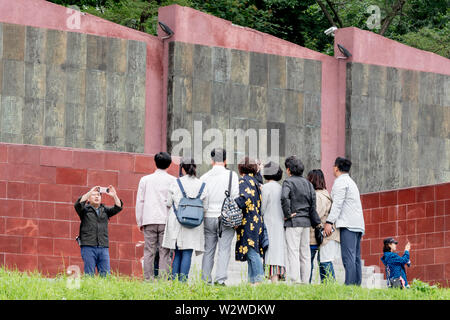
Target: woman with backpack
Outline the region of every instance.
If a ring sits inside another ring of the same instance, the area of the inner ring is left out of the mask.
[[[243,214],[242,224],[236,228],[236,248],[235,255],[236,261],[247,261],[248,265],[248,271],[249,281],[252,285],[263,281],[264,277],[264,271],[262,261],[262,257],[264,253],[260,240],[263,233],[263,219],[261,215],[261,191],[258,182],[255,177],[258,169],[255,161],[247,157],[238,165],[238,170],[241,177],[239,180],[239,197],[234,200],[242,210]]]
[[[170,186],[167,201],[167,206],[171,208],[167,222],[162,246],[174,250],[174,258],[172,264],[172,279],[177,279],[183,282],[187,281],[191,263],[191,259],[193,251],[198,255],[204,252],[204,230],[203,217],[208,208],[208,192],[205,190],[206,186],[201,180],[196,177],[196,165],[192,158],[182,160],[181,167],[183,176]]]

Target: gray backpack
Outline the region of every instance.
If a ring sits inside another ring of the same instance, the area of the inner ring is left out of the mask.
[[[203,202],[200,198],[205,186],[205,183],[202,183],[201,187],[197,196],[194,198],[187,197],[184,189],[179,178],[175,181],[177,181],[183,196],[179,203],[177,210],[173,203],[173,209],[179,223],[184,226],[188,228],[193,228],[199,226],[203,221],[204,216],[203,207]]]

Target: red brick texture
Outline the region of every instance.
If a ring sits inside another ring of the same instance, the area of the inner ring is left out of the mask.
[[[376,265],[384,271],[384,267],[380,260],[382,255],[383,239],[387,237],[395,237],[399,242],[397,250],[401,255],[408,240],[411,244],[410,256],[411,260],[411,267],[407,269],[407,275],[410,280],[415,278],[432,283],[438,283],[446,287],[450,287],[450,183],[367,194],[361,196],[367,233],[363,236],[361,252],[366,265]]]
[[[111,219],[109,229],[111,264],[113,272],[142,277],[142,267],[140,261],[143,254],[142,248],[135,248],[139,241],[143,241],[143,236],[136,226],[134,209],[138,184],[141,177],[155,170],[153,155],[26,145],[0,143],[0,265],[21,270],[37,270],[45,275],[52,276],[65,271],[69,265],[78,265],[82,271],[83,266],[79,247],[75,240],[79,227],[79,219],[73,207],[74,201],[95,185],[107,186],[111,184],[115,187],[124,204],[124,210]],[[174,162],[168,172],[174,175],[178,175],[178,167]],[[113,201],[106,195],[103,202],[107,205],[112,205]]]

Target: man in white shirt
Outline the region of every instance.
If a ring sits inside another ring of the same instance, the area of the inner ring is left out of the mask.
[[[159,275],[163,276],[169,274],[170,270],[170,250],[161,246],[163,241],[166,222],[168,217],[169,209],[166,205],[169,187],[177,178],[167,173],[167,169],[170,165],[172,161],[171,156],[165,152],[160,152],[153,157],[157,168],[154,173],[141,178],[138,189],[136,201],[136,222],[140,229],[144,234],[144,279],[147,280],[154,278],[154,262],[156,250],[159,249]]]
[[[200,179],[206,183],[209,200],[209,206],[204,218],[205,246],[205,251],[202,262],[202,280],[212,284],[212,277],[211,275],[214,264],[214,259],[216,248],[218,247],[217,267],[216,269],[215,284],[224,285],[227,278],[227,270],[230,258],[230,250],[235,231],[233,228],[223,226],[221,237],[219,237],[219,228],[218,224],[223,202],[225,198],[225,191],[228,190],[230,175],[230,170],[226,169],[226,150],[219,148],[211,150],[212,165],[212,169],[205,173]],[[234,200],[239,194],[238,175],[232,171],[232,179],[230,197]]]
[[[345,270],[345,285],[361,285],[362,277],[362,272],[360,248],[361,237],[363,236],[365,229],[364,219],[359,190],[356,184],[349,175],[349,172],[352,164],[350,160],[339,157],[335,160],[334,174],[337,179],[334,182],[331,194],[333,202],[324,230],[327,235],[331,235],[333,223],[340,230],[341,252],[342,259]]]

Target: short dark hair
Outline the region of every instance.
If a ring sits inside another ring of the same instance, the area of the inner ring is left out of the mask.
[[[304,170],[304,166],[301,160],[295,156],[291,156],[287,158],[286,157],[285,164],[286,169],[289,169],[292,175],[297,176],[302,176]]]
[[[342,157],[338,157],[335,161],[335,166],[342,172],[348,173],[350,170],[352,163],[350,160]]]
[[[321,190],[326,189],[326,184],[324,175],[321,169],[314,169],[309,172],[307,176],[307,180],[311,182],[314,187],[315,190]]]
[[[256,174],[258,170],[258,167],[255,161],[254,160],[249,158],[250,157],[245,157],[238,165],[238,170],[241,175],[246,174]]]
[[[196,176],[196,165],[193,158],[184,158],[181,163],[181,167],[183,168],[187,175],[192,176]]]
[[[154,156],[154,160],[157,168],[160,169],[166,169],[171,165],[172,161],[170,154],[169,154],[166,152],[159,152]]]
[[[222,148],[214,148],[211,152],[211,157],[213,161],[218,162],[222,162],[226,161],[226,150]]]
[[[263,177],[267,180],[269,180],[280,181],[282,177],[283,173],[282,169],[280,167],[277,163],[271,161],[264,165],[263,173]]]

